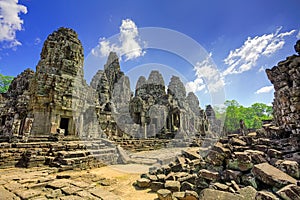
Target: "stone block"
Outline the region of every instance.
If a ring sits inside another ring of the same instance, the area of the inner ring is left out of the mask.
[[[296,184],[297,180],[280,170],[267,163],[261,163],[263,164],[258,164],[253,167],[252,172],[257,179],[258,179],[264,183],[271,186],[276,186],[274,187],[280,188],[286,185],[291,184]]]

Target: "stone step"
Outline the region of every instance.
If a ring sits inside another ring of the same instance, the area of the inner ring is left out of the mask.
[[[90,152],[86,150],[76,150],[74,151],[58,151],[57,154],[58,157],[67,158],[72,158],[85,157],[91,154],[90,153]]]
[[[99,149],[93,150],[89,150],[90,154],[94,156],[97,155],[108,154],[112,153],[115,154],[116,152],[116,148],[108,148],[104,149]]]

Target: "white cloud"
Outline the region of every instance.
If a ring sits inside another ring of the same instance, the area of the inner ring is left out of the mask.
[[[211,58],[212,54],[209,54],[206,59],[200,62],[197,62],[195,66],[194,67],[196,78],[194,81],[191,81],[186,84],[187,91],[190,92],[190,91],[195,92],[203,90],[207,86],[210,92],[218,92],[225,85],[224,83],[224,79],[219,72],[216,67],[215,67]],[[204,79],[206,83],[206,85],[205,86]]]
[[[274,88],[273,86],[266,86],[264,87],[263,87],[259,89],[255,92],[256,94],[267,93],[271,92]]]
[[[37,45],[41,43],[41,39],[38,37],[37,37],[34,42],[34,45]]]
[[[199,91],[203,91],[201,90],[205,89],[205,84],[202,78],[197,78],[193,81],[189,81],[191,82],[186,83],[186,88],[187,92],[194,92],[194,93]]]
[[[296,37],[298,38],[296,39],[300,39],[300,29],[299,31]]]
[[[7,44],[3,47],[6,48],[10,48],[15,47],[22,44],[16,39],[16,31],[18,31],[22,30],[22,28],[23,20],[19,17],[19,13],[23,13],[25,14],[27,13],[27,9],[25,6],[18,4],[18,0],[0,0],[0,42],[7,42]]]
[[[133,21],[129,19],[124,19],[126,20],[122,20],[122,23],[120,27],[119,43],[117,44],[111,44],[110,41],[109,41],[104,38],[100,39],[99,45],[100,51],[101,52],[99,52],[101,56],[108,56],[111,51],[117,52],[117,54],[121,56],[124,55],[125,57],[125,61],[137,58],[144,55],[146,53],[143,50],[144,43],[139,39],[139,34],[138,29],[136,25]],[[98,54],[97,50],[92,50],[92,54],[94,55],[98,55]]]
[[[237,49],[230,51],[229,55],[223,60],[228,67],[223,73],[224,76],[231,74],[237,74],[242,73],[251,69],[256,65],[258,59],[262,56],[269,56],[273,54],[277,51],[282,48],[285,43],[284,37],[294,34],[295,30],[292,30],[288,32],[279,33],[281,29],[280,27],[275,33],[265,34],[261,36],[257,36],[253,38],[249,37],[247,39],[241,47]]]
[[[261,66],[258,71],[259,72],[264,72],[265,70],[264,66]]]

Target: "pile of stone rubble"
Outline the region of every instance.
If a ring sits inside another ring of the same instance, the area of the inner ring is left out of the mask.
[[[232,135],[222,139],[210,148],[201,148],[197,151],[183,151],[181,156],[177,157],[176,161],[162,167],[162,168],[150,171],[146,174],[141,175],[141,179],[137,180],[136,186],[140,188],[148,188],[157,193],[160,200],[178,199],[182,200],[203,199],[278,199],[300,199],[300,180],[299,182],[300,170],[299,166],[300,158],[299,152],[300,147],[291,145],[291,141],[299,143],[300,138],[291,138],[273,139],[261,137],[264,135],[277,135],[276,127],[267,124],[264,129],[257,132],[259,133],[251,133],[246,136]]]
[[[136,186],[140,188],[148,188],[157,193],[160,200],[166,200],[177,199],[184,200],[203,199],[207,200],[224,199],[244,199],[271,200],[276,199],[293,200],[300,199],[300,183],[299,179],[300,175],[299,165],[300,161],[300,119],[299,115],[300,111],[300,83],[299,79],[300,53],[300,39],[294,47],[297,54],[289,57],[285,60],[278,63],[278,66],[266,70],[268,77],[275,88],[273,108],[274,112],[274,119],[272,123],[263,125],[263,128],[251,133],[246,136],[232,135],[221,139],[209,148],[200,148],[198,152],[184,151],[182,156],[177,157],[177,161],[161,168],[142,175],[140,179],[136,181]]]

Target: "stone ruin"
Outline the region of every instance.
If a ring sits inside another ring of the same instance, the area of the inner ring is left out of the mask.
[[[285,60],[278,63],[278,66],[266,70],[269,79],[274,86],[275,92],[273,105],[274,113],[274,120],[268,124],[264,124],[262,128],[250,133],[243,135],[234,134],[223,137],[214,144],[210,146],[187,150],[182,152],[175,161],[161,167],[150,169],[148,173],[144,174],[136,181],[135,186],[142,189],[149,188],[152,192],[156,192],[159,200],[173,199],[188,200],[213,200],[217,199],[222,200],[234,199],[257,200],[291,200],[300,199],[300,134],[299,130],[300,120],[299,116],[300,112],[299,102],[300,90],[300,39],[295,46],[295,49],[298,54],[289,57]],[[209,106],[205,109],[210,115],[212,121],[214,115]]]
[[[61,28],[49,35],[44,43],[35,72],[28,68],[13,80],[7,92],[0,94],[0,160],[0,167],[23,166],[27,167],[45,164],[52,166],[57,166],[63,169],[70,169],[76,167],[96,166],[99,164],[92,157],[110,164],[120,162],[118,144],[127,149],[151,150],[168,146],[172,147],[176,145],[186,146],[190,145],[192,139],[210,134],[211,129],[209,112],[200,109],[198,99],[194,93],[187,94],[182,81],[177,77],[172,77],[167,90],[161,74],[157,71],[151,71],[148,80],[141,76],[137,83],[135,92],[131,91],[129,78],[121,70],[118,56],[114,52],[110,53],[103,70],[97,72],[89,85],[85,82],[83,69],[84,61],[83,49],[76,32],[67,28]]]
[[[167,90],[161,74],[157,71],[152,71],[148,78],[139,77],[134,95],[130,89],[129,78],[121,71],[118,58],[114,52],[110,53],[104,69],[97,72],[89,86],[83,78],[83,50],[75,32],[71,29],[61,28],[48,36],[46,40],[35,72],[28,68],[13,80],[7,93],[0,94],[0,168],[16,166],[25,167],[41,166],[45,164],[62,170],[83,169],[102,166],[104,161],[110,164],[119,163],[121,153],[114,143],[106,138],[117,140],[152,137],[163,138],[177,138],[181,141],[188,137],[208,136],[219,130],[219,123],[211,106],[207,106],[205,111],[200,109],[197,97],[192,93],[186,94],[183,84],[178,77],[172,77]],[[159,168],[151,168],[149,173],[141,175],[135,186],[139,188],[149,188],[158,195],[158,200],[175,199],[188,200],[207,199],[280,199],[289,200],[300,199],[300,169],[299,92],[300,40],[294,47],[298,55],[291,56],[266,72],[275,89],[274,110],[274,121],[269,124],[264,124],[263,128],[246,135],[229,135],[220,139],[215,143],[213,138],[206,137],[202,141],[208,143],[200,148],[185,150],[174,161]],[[3,186],[9,190],[14,188],[15,181]],[[1,185],[0,192],[8,192]],[[24,190],[19,196],[30,193]],[[164,139],[158,139],[153,142],[157,143]]]
[[[300,70],[299,66],[300,60],[300,41],[299,39],[294,47],[298,55],[293,55],[278,63],[278,66],[275,66],[271,69],[267,69],[266,72],[270,81],[274,86],[275,92],[274,94],[275,98],[273,104],[274,118],[276,125],[285,130],[293,134],[300,135],[300,86]]]
[[[13,80],[7,93],[1,95],[0,120],[0,137],[4,141],[30,141],[38,138],[39,141],[56,140],[64,137],[89,139],[94,138],[153,138],[157,137],[164,138],[185,138],[206,135],[210,128],[206,114],[212,113],[200,109],[198,100],[194,93],[187,94],[184,85],[177,76],[172,77],[167,90],[162,76],[158,71],[152,71],[147,81],[145,77],[140,77],[136,85],[135,96],[131,91],[129,78],[121,71],[118,57],[115,52],[110,53],[103,70],[99,70],[92,80],[90,87],[83,78],[83,65],[84,59],[82,46],[75,31],[65,28],[61,28],[48,36],[43,47],[40,60],[36,67],[36,71],[26,70]]]

